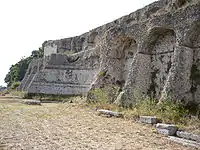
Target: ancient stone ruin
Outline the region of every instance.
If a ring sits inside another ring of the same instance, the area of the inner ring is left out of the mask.
[[[195,104],[200,104],[200,0],[161,0],[153,3],[126,16],[92,30],[79,36],[58,40],[52,40],[44,42],[43,47],[45,55],[44,58],[32,61],[19,89],[26,91],[30,94],[37,94],[78,95],[86,95],[92,88],[105,86],[109,84],[120,86],[121,90],[116,101],[121,104],[127,106],[135,103],[135,99],[129,96],[132,91],[136,91],[141,94],[152,96],[158,100],[162,100],[162,96],[169,95],[172,99],[181,101],[188,105]]]

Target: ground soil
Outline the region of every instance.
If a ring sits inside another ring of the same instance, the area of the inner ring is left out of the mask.
[[[33,106],[21,104],[17,98],[6,98],[0,97],[0,150],[39,150],[83,150],[87,149],[110,150],[139,150],[143,149],[150,150],[162,149],[171,150],[186,150],[193,149],[190,147],[185,147],[181,145],[173,143],[167,140],[167,138],[156,133],[153,127],[149,125],[144,125],[131,120],[127,120],[120,118],[106,117],[97,115],[96,111],[91,109],[80,103],[58,103],[42,104],[42,106]]]

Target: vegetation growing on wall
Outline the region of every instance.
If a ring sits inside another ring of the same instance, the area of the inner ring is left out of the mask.
[[[17,82],[12,83],[11,88],[11,89],[15,90],[21,83],[19,81]]]
[[[97,103],[103,106],[105,103],[105,105],[108,104],[112,104],[116,99],[118,94],[119,88],[118,86],[111,85],[101,88],[96,88],[92,90],[88,93],[88,96],[87,101],[91,103],[96,103],[97,105]]]
[[[20,82],[24,77],[27,69],[30,63],[33,59],[42,58],[44,54],[44,52],[42,48],[39,48],[39,50],[36,50],[32,51],[31,56],[24,58],[23,58],[18,62],[17,63],[12,65],[9,70],[9,71],[6,76],[4,80],[7,84],[8,87],[11,87],[13,84],[16,85],[15,82]]]

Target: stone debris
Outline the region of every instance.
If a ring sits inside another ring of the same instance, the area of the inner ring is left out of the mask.
[[[23,105],[24,104],[31,105],[41,105],[41,101],[39,100],[22,100]]]
[[[117,117],[122,117],[122,113],[118,112],[114,112],[109,110],[100,109],[96,111],[100,114],[101,114],[112,117],[112,116]]]
[[[165,124],[160,123],[156,124],[156,129],[158,133],[165,135],[171,135],[169,136],[175,135],[177,130],[178,130],[178,127],[174,125],[170,124]]]
[[[158,120],[157,119],[155,116],[140,116],[139,122],[140,121],[142,123],[152,124],[156,124]]]
[[[178,137],[183,138],[189,140],[191,140],[196,141],[200,143],[200,136],[198,135],[197,135],[190,133],[182,131],[177,131],[176,134]]]
[[[200,143],[198,142],[185,139],[173,136],[169,136],[168,139],[168,140],[181,144],[185,146],[189,146],[194,147],[198,149],[200,148]]]

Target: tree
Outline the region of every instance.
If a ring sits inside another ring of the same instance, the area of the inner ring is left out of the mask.
[[[9,87],[14,84],[13,83],[22,81],[22,80],[24,77],[30,63],[33,59],[35,59],[42,58],[44,54],[44,52],[42,48],[39,48],[39,50],[36,50],[32,51],[31,56],[25,58],[21,58],[21,60],[15,64],[10,67],[9,71],[6,76],[4,80],[7,84],[8,88]]]

